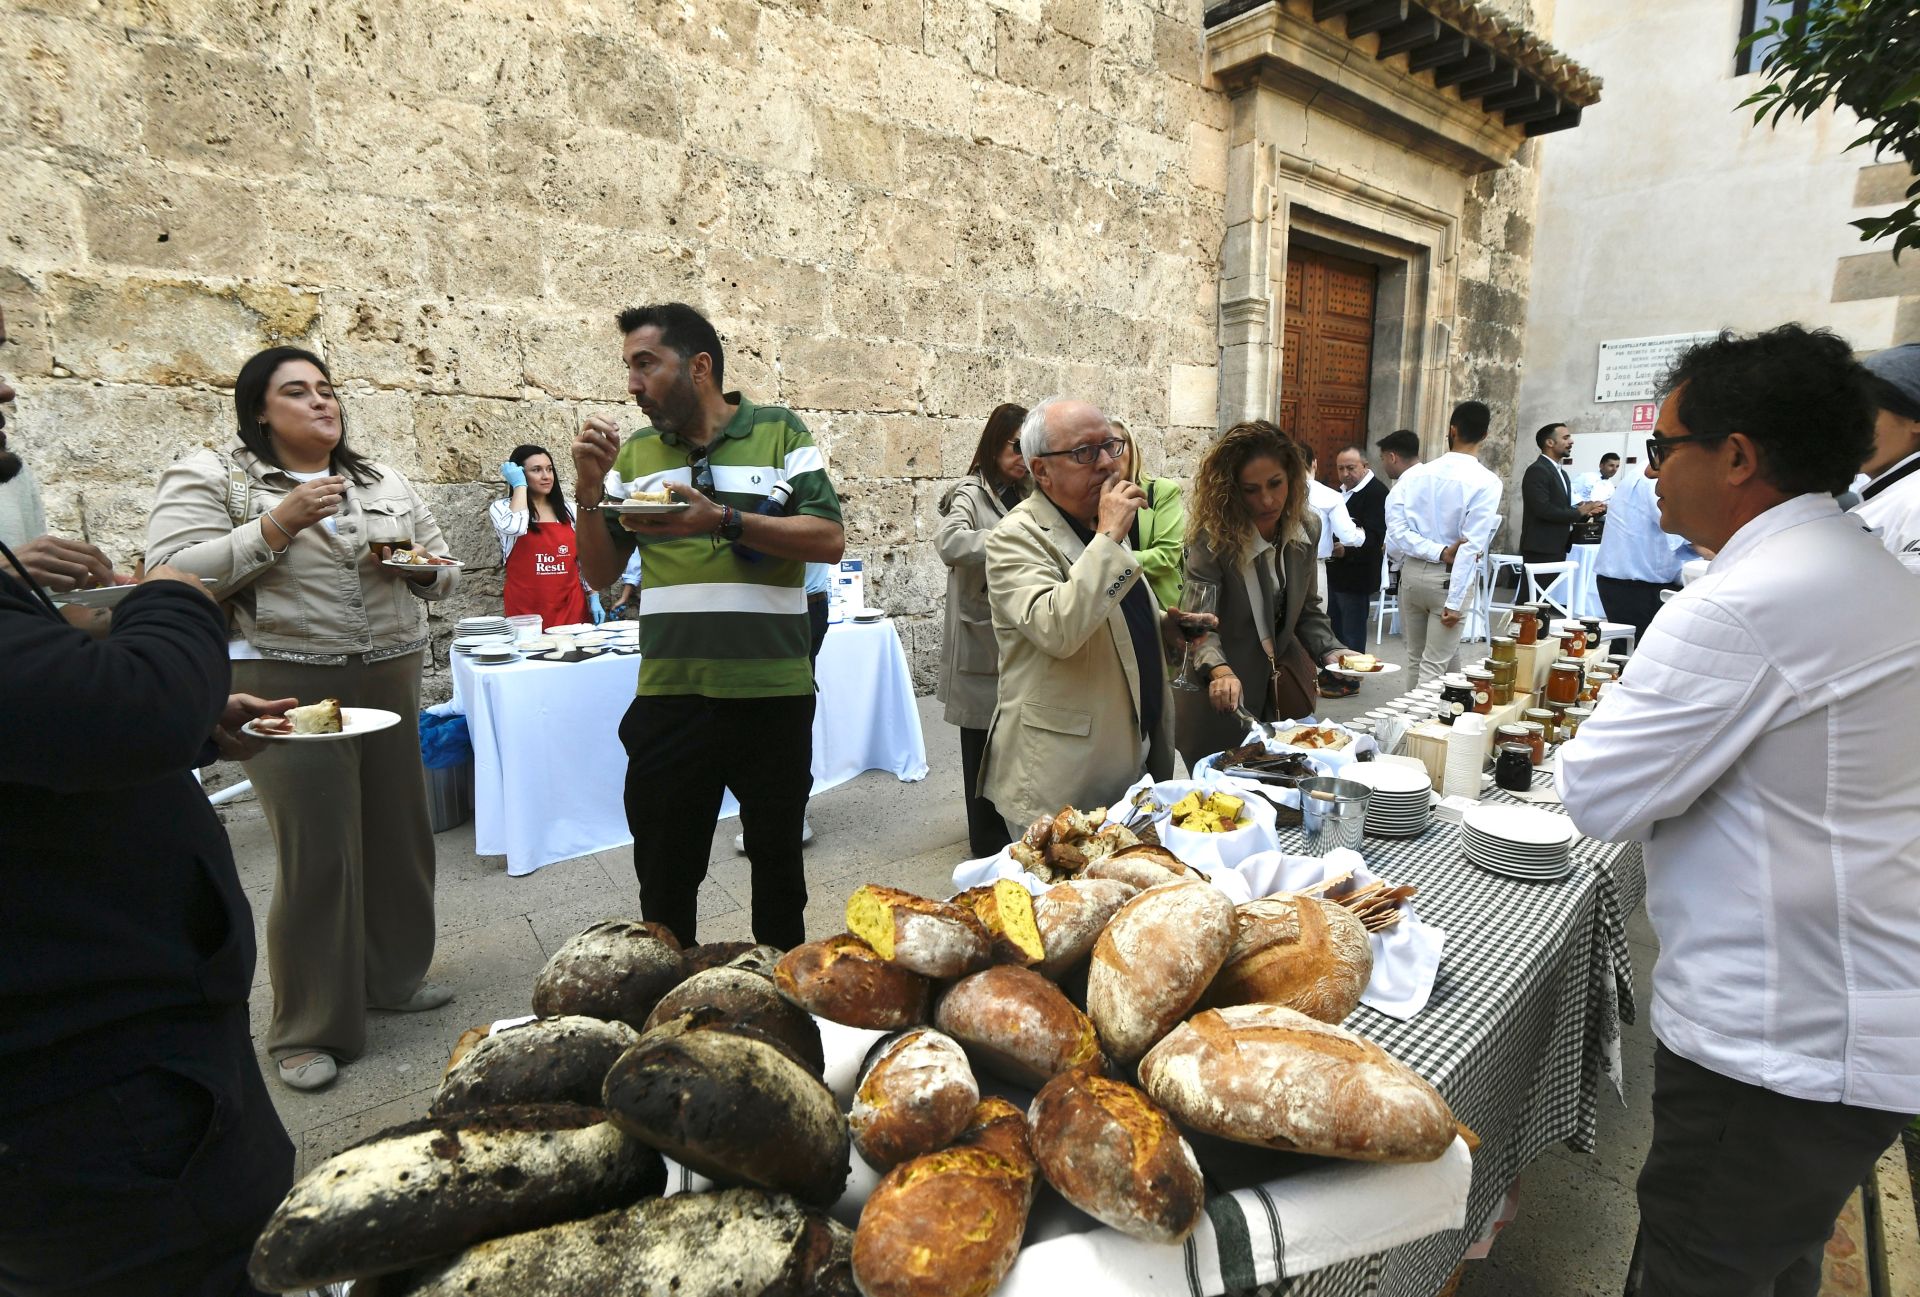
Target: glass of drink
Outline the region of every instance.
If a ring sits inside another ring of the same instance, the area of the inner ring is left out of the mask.
[[[1189,579],[1184,586],[1177,622],[1185,643],[1182,668],[1172,687],[1185,691],[1198,692],[1206,690],[1206,682],[1195,675],[1194,644],[1218,627],[1217,607],[1219,590],[1216,583],[1198,579]]]
[[[367,520],[369,551],[376,562],[382,559],[382,549],[389,548],[397,552],[410,550],[413,545],[406,520],[380,514],[368,513]]]

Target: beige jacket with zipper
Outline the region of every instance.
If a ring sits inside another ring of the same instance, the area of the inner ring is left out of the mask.
[[[934,537],[935,549],[949,570],[940,674],[935,694],[945,705],[944,718],[949,724],[982,731],[990,724],[997,696],[998,651],[994,636],[985,567],[986,538],[1007,514],[1007,506],[983,479],[976,475],[962,480],[945,493],[938,504],[943,517]]]
[[[436,556],[449,557],[447,544],[427,505],[403,475],[375,463],[376,481],[364,486],[350,481],[333,531],[323,521],[301,530],[278,556],[268,542],[282,538],[261,519],[299,484],[284,472],[237,444],[225,455],[206,449],[185,455],[163,471],[148,529],[146,561],[149,568],[166,562],[198,575],[231,612],[235,633],[269,658],[337,666],[356,653],[378,661],[422,650],[428,641],[423,601],[443,598],[452,592],[458,573],[442,570],[425,586],[375,561],[368,546],[369,519],[380,514],[404,527],[414,543]]]

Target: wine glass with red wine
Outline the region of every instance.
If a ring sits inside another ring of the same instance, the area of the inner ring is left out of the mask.
[[[1218,584],[1209,581],[1190,577],[1184,584],[1177,622],[1185,643],[1182,668],[1173,685],[1177,689],[1193,692],[1205,691],[1207,683],[1195,675],[1194,646],[1197,641],[1217,629]]]

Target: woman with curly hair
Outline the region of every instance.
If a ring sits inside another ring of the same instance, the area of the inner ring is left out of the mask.
[[[1241,706],[1264,721],[1294,718],[1278,715],[1271,681],[1280,666],[1282,699],[1291,713],[1308,714],[1317,666],[1335,663],[1347,649],[1335,637],[1316,588],[1319,519],[1308,506],[1305,460],[1299,448],[1267,420],[1235,424],[1209,451],[1195,475],[1189,499],[1185,578],[1187,598],[1205,583],[1217,590],[1217,626],[1195,643],[1196,670],[1207,680],[1205,692],[1178,692],[1176,698],[1176,746],[1189,766],[1242,741],[1247,726],[1236,715]]]

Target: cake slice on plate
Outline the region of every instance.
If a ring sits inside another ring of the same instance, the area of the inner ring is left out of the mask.
[[[293,724],[293,734],[318,734],[339,733],[343,731],[342,715],[337,699],[328,698],[314,704],[292,708],[286,714]]]

